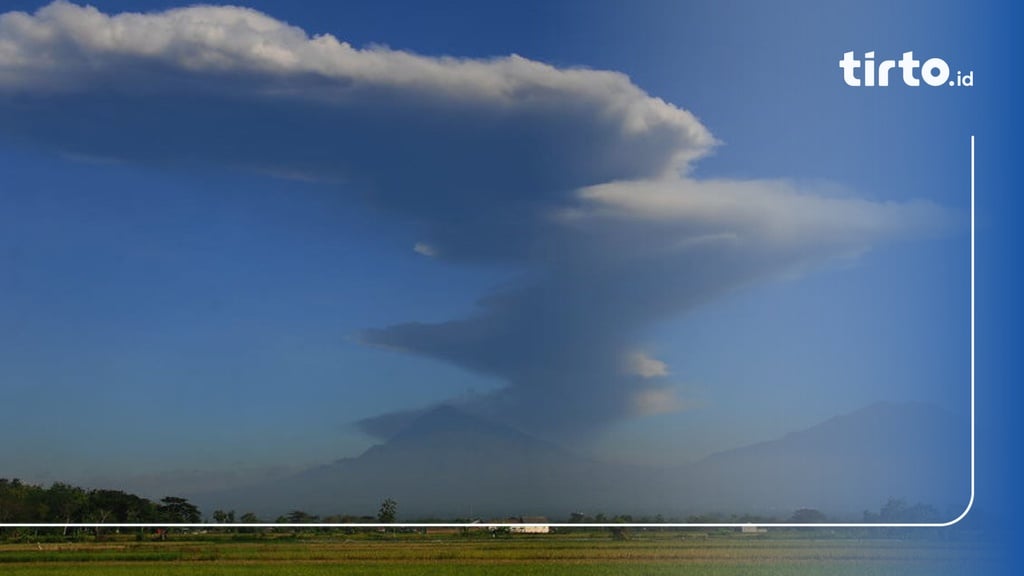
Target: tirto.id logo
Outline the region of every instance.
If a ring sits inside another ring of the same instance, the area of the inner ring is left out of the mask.
[[[914,53],[910,51],[904,52],[900,60],[883,60],[876,65],[874,50],[864,53],[863,60],[856,59],[853,51],[846,51],[838,65],[843,71],[843,79],[848,86],[887,87],[894,68],[901,69],[897,74],[906,86],[915,87],[920,86],[922,80],[927,86],[973,87],[973,71],[956,71],[955,78],[951,78],[951,70],[947,62],[940,58],[930,58],[922,62],[914,58]]]

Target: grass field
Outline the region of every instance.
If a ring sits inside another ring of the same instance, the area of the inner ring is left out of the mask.
[[[103,542],[58,543],[30,542],[0,544],[0,573],[9,576],[35,576],[65,574],[106,575],[155,575],[243,576],[273,574],[301,576],[344,575],[401,576],[424,574],[460,575],[567,575],[571,576],[636,575],[782,576],[795,575],[887,575],[926,576],[983,573],[984,551],[967,543],[920,539],[814,538],[800,535],[774,534],[753,536],[729,535],[704,537],[668,532],[636,535],[628,541],[616,541],[603,534],[520,535],[496,539],[450,535],[403,535],[374,538],[340,535],[239,541],[226,535],[199,540],[135,541],[111,539]]]

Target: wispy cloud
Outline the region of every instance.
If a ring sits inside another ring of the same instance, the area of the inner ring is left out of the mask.
[[[413,251],[424,256],[430,257],[434,257],[438,256],[438,252],[435,248],[428,244],[420,242],[416,242],[413,247]]]
[[[635,375],[645,378],[665,377],[669,375],[668,367],[666,363],[651,357],[642,352],[634,352],[628,355],[628,372]]]

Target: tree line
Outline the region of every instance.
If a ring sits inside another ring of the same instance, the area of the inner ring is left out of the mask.
[[[0,524],[193,524],[202,522],[203,518],[199,508],[183,497],[167,496],[157,502],[119,490],[105,489],[86,489],[58,481],[47,487],[24,483],[17,479],[0,478]],[[911,505],[901,499],[889,499],[878,512],[864,511],[863,522],[900,523],[937,522],[942,517],[934,507],[920,503]],[[397,518],[398,503],[390,498],[383,500],[376,516],[335,515],[322,518],[297,509],[276,519],[274,523],[394,523]],[[714,515],[690,516],[685,523],[706,523],[733,522],[762,524],[775,522],[824,523],[831,519],[815,509],[800,509],[787,518],[774,518],[750,515],[725,517]],[[666,522],[663,516],[633,518],[629,515],[607,516],[602,513],[591,515],[577,512],[570,515],[569,523],[597,523]],[[249,524],[262,522],[255,514],[248,512],[236,517],[235,511],[214,510],[212,520],[219,524]]]
[[[201,521],[200,509],[184,498],[169,496],[155,502],[120,490],[102,489],[86,489],[58,481],[47,487],[24,483],[17,479],[0,478],[0,523],[10,524],[25,523],[48,523],[59,524],[92,523],[102,524],[113,523],[197,523]]]
[[[164,497],[158,502],[119,490],[105,489],[87,489],[58,481],[47,487],[26,483],[16,479],[0,478],[0,524],[193,524],[203,522],[203,517],[199,508],[184,498],[173,496]],[[275,518],[274,523],[345,523],[364,522],[394,523],[396,519],[398,504],[389,498],[383,501],[377,516],[361,516],[337,515],[324,518],[297,510]],[[235,510],[218,510],[212,513],[212,521],[219,524],[249,524],[263,522],[253,512],[246,512],[236,517]]]

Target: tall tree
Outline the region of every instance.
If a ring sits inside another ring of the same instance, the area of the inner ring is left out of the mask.
[[[168,496],[160,500],[162,504],[158,507],[158,511],[163,521],[169,523],[198,523],[201,519],[201,515],[199,509],[184,498]]]
[[[398,505],[396,501],[390,498],[388,498],[381,502],[377,517],[378,522],[383,523],[394,523],[397,516],[397,511]]]
[[[49,520],[65,524],[80,520],[88,501],[87,493],[82,488],[59,482],[54,482],[46,492],[45,498],[49,514]]]
[[[235,510],[226,511],[218,509],[213,512],[213,518],[216,523],[225,524],[231,524],[235,522]]]

